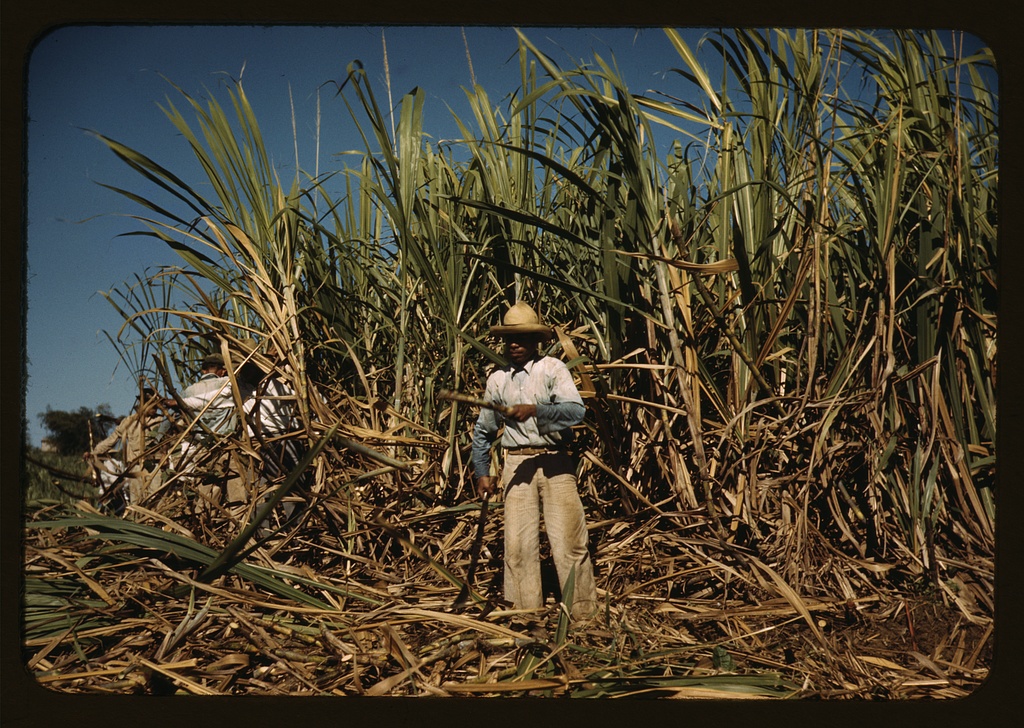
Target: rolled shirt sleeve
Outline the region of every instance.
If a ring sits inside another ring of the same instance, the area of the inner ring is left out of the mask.
[[[585,414],[585,408],[582,402],[575,402],[568,401],[544,404],[537,404],[537,411],[538,431],[542,434],[548,434],[564,430],[582,422]]]
[[[544,378],[544,389],[547,396],[537,398],[537,427],[541,435],[562,431],[582,422],[585,414],[585,406],[568,369],[563,362],[552,357],[546,357],[536,364],[543,365],[541,373]]]

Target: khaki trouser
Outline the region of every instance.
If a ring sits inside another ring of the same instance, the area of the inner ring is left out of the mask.
[[[133,472],[133,477],[126,478],[125,484],[128,490],[128,502],[133,505],[142,504],[149,495],[155,492],[160,488],[163,478],[162,472],[156,469],[150,470],[140,468]]]
[[[233,506],[246,503],[251,500],[251,490],[254,486],[251,466],[246,459],[233,451],[214,454],[203,446],[186,441],[182,444],[180,457],[174,468],[193,486],[200,499],[199,505],[200,509],[223,505]]]
[[[502,479],[505,501],[505,597],[519,608],[529,609],[543,606],[539,543],[540,513],[542,506],[545,527],[560,585],[564,594],[569,576],[575,566],[574,597],[571,610],[574,617],[589,617],[597,610],[596,591],[592,562],[587,545],[587,531],[584,510],[577,491],[574,459],[566,453],[556,452],[534,455],[518,455],[512,450],[506,453]]]

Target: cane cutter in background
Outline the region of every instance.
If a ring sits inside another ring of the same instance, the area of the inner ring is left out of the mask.
[[[485,492],[482,499],[480,513],[477,525],[477,531],[472,548],[469,567],[465,581],[452,607],[462,609],[469,603],[471,589],[482,545],[488,511],[490,492]]]

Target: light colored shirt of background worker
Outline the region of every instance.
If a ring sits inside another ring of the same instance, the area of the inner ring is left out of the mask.
[[[513,409],[507,417],[487,407],[481,410],[474,428],[472,459],[479,495],[496,491],[497,479],[490,475],[490,450],[502,425],[501,444],[505,452],[501,479],[505,519],[505,597],[520,609],[533,609],[543,607],[539,536],[541,511],[560,585],[564,591],[570,573],[575,569],[572,615],[577,618],[592,616],[597,607],[593,566],[588,549],[585,512],[577,490],[576,461],[568,450],[573,438],[571,427],[583,421],[585,408],[566,365],[558,359],[538,353],[540,343],[551,338],[553,329],[543,324],[534,310],[522,301],[509,309],[503,319],[503,325],[491,327],[490,334],[503,337],[510,365],[494,370],[488,377],[484,399]]]
[[[305,455],[306,450],[299,420],[296,414],[296,393],[272,366],[266,371],[254,362],[247,362],[239,372],[239,384],[247,386],[249,393],[243,404],[247,435],[257,447],[259,454],[259,470],[257,488],[264,499],[269,498],[272,489],[282,483]],[[292,493],[281,506],[284,519],[291,520],[301,509],[300,502],[310,485],[310,472],[300,474]],[[255,341],[248,340],[243,343],[251,352],[256,346]]]
[[[132,412],[120,420],[113,432],[93,447],[91,451],[84,455],[84,459],[91,461],[98,471],[104,485],[108,487],[123,477],[127,504],[140,504],[150,492],[158,488],[161,480],[159,470],[153,465],[147,469],[145,459],[150,440],[159,425],[163,422],[164,418],[158,407],[159,399],[155,391],[147,386],[137,398]]]
[[[181,393],[181,402],[186,409],[181,413],[191,420],[196,419],[189,437],[182,441],[179,460],[175,465],[176,472],[187,477],[201,468],[207,470],[206,481],[214,474],[214,481],[195,486],[203,499],[213,504],[220,504],[225,489],[228,503],[240,503],[247,500],[248,493],[245,469],[230,452],[217,452],[217,440],[236,431],[238,419],[231,382],[222,354],[214,353],[204,357],[201,363],[201,376]],[[170,406],[177,406],[175,400],[169,399],[166,403]]]

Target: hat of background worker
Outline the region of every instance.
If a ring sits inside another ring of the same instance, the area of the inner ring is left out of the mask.
[[[265,373],[270,371],[273,368],[263,351],[261,350],[259,342],[253,338],[245,338],[237,340],[237,345],[232,347],[232,352],[236,351],[240,352],[243,358],[247,360],[243,366],[255,366]]]
[[[238,347],[246,356],[258,350],[258,342],[253,338],[244,338],[237,341]]]
[[[260,354],[259,345],[256,339],[250,338],[239,339],[233,350],[240,351],[245,360],[238,371],[238,376],[245,382],[255,386],[270,371],[271,367]]]
[[[212,353],[203,357],[201,364],[203,370],[215,367],[225,367],[223,356],[219,353]]]
[[[518,302],[509,308],[504,317],[502,325],[493,326],[489,329],[491,335],[507,337],[519,334],[534,334],[543,339],[548,339],[552,337],[554,331],[550,327],[542,323],[537,313],[527,303]]]
[[[143,385],[140,392],[135,399],[136,404],[142,402],[154,400],[157,396],[157,392],[151,387],[147,385]]]

